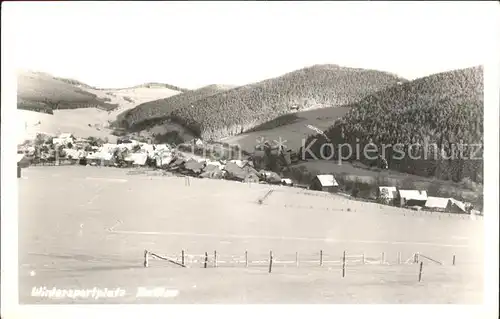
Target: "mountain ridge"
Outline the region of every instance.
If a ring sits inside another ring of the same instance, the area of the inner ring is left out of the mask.
[[[483,145],[484,86],[482,65],[438,73],[410,81],[398,86],[388,88],[375,93],[349,106],[350,110],[336,124],[325,131],[326,136],[336,145],[346,143],[353,145],[359,142],[365,145],[371,142],[376,145],[389,145],[387,158],[391,167],[407,173],[425,176],[430,176],[457,181],[467,178],[477,182],[482,182],[483,160],[465,160],[454,147],[458,145],[465,146],[464,152],[472,152],[471,145]],[[395,145],[402,144],[405,149],[418,142],[418,154],[423,155],[424,149],[438,159],[421,158],[414,160],[406,156],[400,160],[394,160]],[[311,135],[307,143],[315,138],[320,142],[314,147],[313,154],[320,155],[319,146],[326,140],[320,135]],[[444,150],[437,152],[430,147],[435,148]],[[368,163],[370,159],[360,158]],[[449,161],[445,158],[453,156]]]
[[[265,122],[294,111],[331,106],[340,106],[359,99],[386,87],[395,85],[408,81],[390,73],[366,69],[342,67],[337,65],[319,65],[319,64],[286,73],[281,76],[229,89],[194,101],[189,105],[183,105],[176,108],[164,116],[189,129],[203,139],[210,140],[215,140],[238,134],[249,130]],[[150,114],[151,118],[157,118],[156,114]],[[146,120],[138,118],[135,123]]]

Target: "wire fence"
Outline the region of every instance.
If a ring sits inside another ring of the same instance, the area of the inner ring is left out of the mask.
[[[298,252],[292,254],[288,253],[280,254],[276,254],[271,251],[267,254],[250,254],[247,250],[241,255],[226,255],[216,251],[206,252],[203,254],[187,254],[184,250],[177,254],[164,255],[145,250],[144,253],[144,267],[149,267],[150,259],[155,260],[161,260],[185,268],[190,268],[199,267],[203,268],[236,267],[254,268],[259,267],[268,269],[270,273],[274,267],[295,267],[300,268],[340,266],[344,277],[346,266],[365,265],[410,265],[421,264],[422,268],[424,261],[426,264],[454,266],[458,263],[455,254],[447,261],[441,261],[434,258],[417,252],[409,255],[405,255],[399,252],[394,256],[390,256],[390,260],[385,252],[382,252],[377,256],[362,254],[349,254],[345,251],[341,256],[329,254],[321,250],[319,252],[302,254]],[[471,264],[477,264],[477,262],[460,261],[460,265]]]

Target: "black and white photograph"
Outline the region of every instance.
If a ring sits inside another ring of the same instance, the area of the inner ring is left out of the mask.
[[[481,318],[498,317],[498,95],[498,4],[494,2],[260,2],[256,1],[200,2],[125,2],[17,1],[2,4],[2,276],[2,318],[15,317],[16,307],[78,305],[358,305],[469,305],[480,309]],[[407,316],[423,317],[414,311]]]

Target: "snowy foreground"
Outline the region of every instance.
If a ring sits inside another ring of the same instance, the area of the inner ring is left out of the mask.
[[[472,221],[461,216],[413,211],[370,203],[353,201],[337,195],[279,186],[241,183],[222,180],[169,177],[128,174],[127,170],[102,167],[55,166],[26,168],[19,181],[19,276],[20,303],[481,303],[483,288],[482,220]],[[143,266],[145,249],[180,261],[181,251],[185,251],[186,269],[162,260],[149,259],[149,268]],[[66,297],[61,299],[33,296],[53,288],[65,291]],[[423,264],[422,281],[418,281],[419,265],[410,262],[416,252],[443,264],[422,258]],[[340,260],[345,250],[348,255],[344,279]],[[75,296],[75,290],[90,292],[87,297]],[[92,299],[94,287],[101,290],[100,297]],[[271,274],[269,268],[270,250],[274,259]],[[247,268],[243,262],[246,250],[249,263]],[[204,269],[204,253],[210,258]],[[217,254],[218,265],[215,269],[214,250]],[[360,262],[359,256],[364,256],[364,264]],[[456,255],[456,266],[451,264]],[[320,267],[320,250],[323,263]]]

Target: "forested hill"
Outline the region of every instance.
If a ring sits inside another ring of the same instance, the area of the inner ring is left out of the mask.
[[[146,128],[150,125],[155,125],[158,120],[166,119],[174,109],[185,107],[190,107],[196,101],[232,88],[235,86],[225,85],[210,85],[194,90],[187,91],[167,98],[152,101],[141,104],[132,109],[128,110],[117,117],[117,125],[128,130],[136,130],[142,128]]]
[[[274,78],[253,84],[242,86],[200,99],[187,106],[180,107],[172,111],[171,118],[180,124],[185,126],[205,140],[215,140],[244,132],[277,117],[294,111],[343,105],[355,102],[377,91],[407,81],[397,76],[384,72],[371,70],[350,68],[333,65],[315,65]]]
[[[478,182],[482,182],[483,107],[483,68],[479,66],[470,68],[435,74],[380,91],[352,105],[352,109],[334,126],[325,132],[335,145],[342,143],[354,144],[359,138],[361,147],[371,141],[381,150],[382,145],[402,145],[387,148],[386,157],[392,169],[423,176],[432,176],[442,179],[452,179],[458,181],[468,178]],[[404,150],[408,155],[408,148],[413,142],[421,145],[413,147],[412,159],[407,156],[399,160],[394,158],[396,151]],[[313,148],[315,154],[319,154],[319,148],[324,138],[320,136],[314,136],[318,139]],[[361,154],[361,161],[371,162]],[[424,148],[428,153],[424,159]],[[460,146],[464,148],[460,154]],[[442,148],[443,152],[435,151]]]

